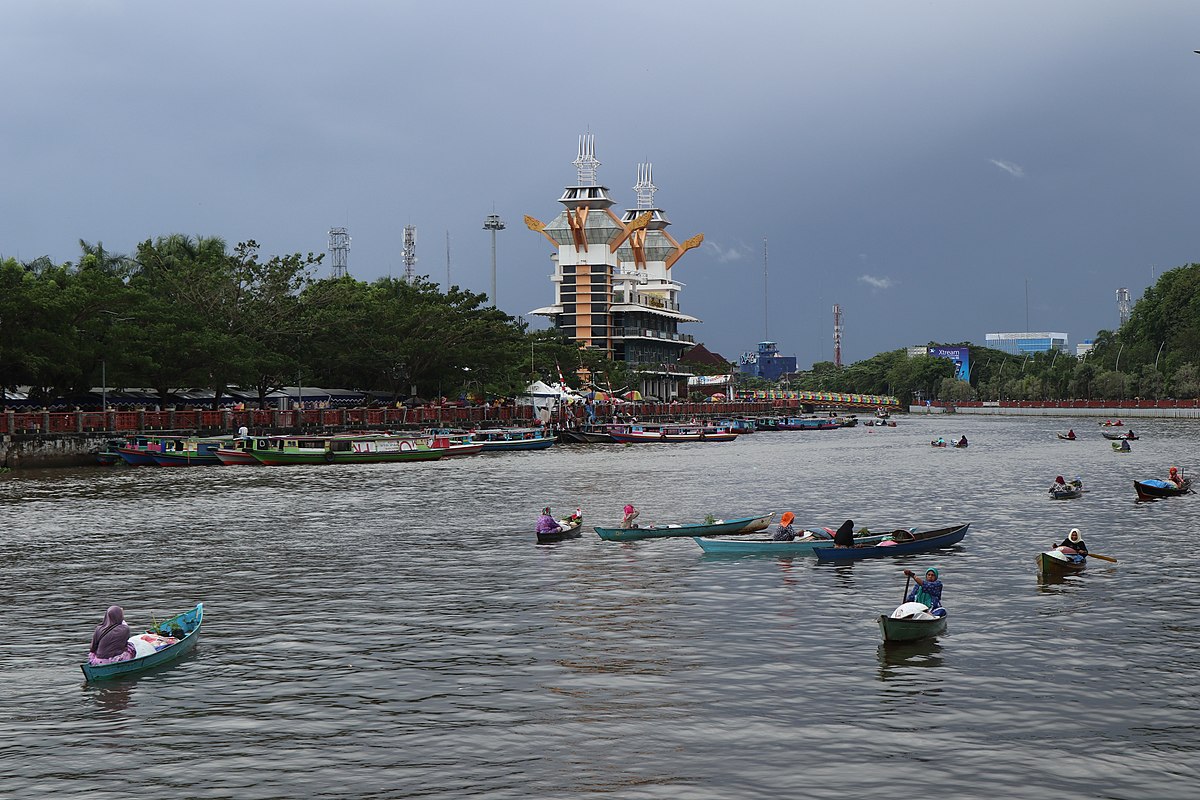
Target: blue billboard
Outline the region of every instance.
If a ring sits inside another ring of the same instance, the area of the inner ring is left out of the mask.
[[[969,362],[969,347],[929,347],[928,352],[929,356],[948,358],[956,364],[956,379],[969,382],[970,373]]]

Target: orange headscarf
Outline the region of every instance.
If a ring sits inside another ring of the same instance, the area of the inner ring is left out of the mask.
[[[782,526],[786,526],[790,524],[794,521],[795,517],[794,513],[789,511],[784,513],[781,518],[780,523]]]

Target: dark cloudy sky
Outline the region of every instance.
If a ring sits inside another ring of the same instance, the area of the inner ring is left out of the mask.
[[[11,0],[0,5],[0,256],[75,260],[79,238],[131,253],[140,240],[176,232],[261,242],[266,252],[326,251],[328,228],[345,225],[353,238],[349,271],[361,280],[400,274],[403,225],[418,226],[418,271],[439,282],[450,280],[478,292],[490,289],[490,238],[481,225],[493,208],[509,226],[498,235],[499,307],[514,316],[551,302],[549,244],[522,223],[526,214],[548,222],[563,188],[574,183],[578,134],[594,133],[600,177],[622,209],[633,205],[637,163],[653,162],[657,196],[678,241],[703,232],[706,242],[676,264],[684,310],[704,320],[687,328],[712,349],[732,358],[767,335],[802,364],[832,358],[832,304],[845,309],[844,360],[929,340],[983,342],[986,332],[1033,329],[1068,332],[1072,344],[1117,324],[1115,289],[1128,286],[1135,299],[1163,271],[1200,257],[1200,3],[1108,0],[872,2],[546,2],[154,2]],[[764,323],[763,239],[768,243],[768,315]]]

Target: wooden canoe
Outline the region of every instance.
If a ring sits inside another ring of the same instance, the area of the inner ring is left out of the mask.
[[[892,535],[900,540],[891,545],[879,544],[841,548],[835,547],[821,548],[814,551],[819,561],[835,561],[858,560],[868,558],[901,556],[935,550],[951,546],[963,540],[971,523],[913,533],[899,530]]]
[[[1057,439],[1068,441],[1077,441],[1077,437],[1073,437],[1060,433],[1056,433]]]
[[[1057,550],[1039,553],[1036,560],[1038,567],[1039,574],[1046,576],[1054,576],[1079,573],[1085,569],[1087,564],[1087,558],[1077,562],[1057,554]]]
[[[693,537],[696,542],[706,553],[729,554],[772,554],[776,555],[811,554],[815,549],[834,546],[832,538],[819,538],[810,536],[800,537],[791,541],[782,541],[766,538],[739,536],[735,538]],[[892,534],[876,534],[855,539],[865,544],[876,544]]]
[[[203,603],[198,603],[194,608],[179,614],[161,623],[159,628],[169,628],[176,623],[184,630],[184,636],[175,643],[153,653],[124,661],[101,665],[81,664],[81,668],[87,680],[91,682],[114,678],[140,672],[175,661],[195,648],[199,638],[203,615]]]
[[[718,520],[711,523],[683,524],[675,524],[627,528],[629,529],[594,527],[595,532],[602,538],[609,541],[632,541],[655,538],[691,537],[715,535],[732,535],[753,533],[767,528],[774,512],[759,516],[726,520]]]
[[[1134,481],[1134,487],[1140,500],[1148,500],[1179,496],[1191,492],[1191,479],[1184,479],[1182,488],[1168,481],[1153,479],[1146,481]]]
[[[888,615],[880,615],[878,621],[885,642],[906,642],[935,637],[945,632],[948,618],[948,614],[927,620],[920,620],[905,618],[894,618]]]
[[[1083,492],[1083,488],[1078,486],[1069,486],[1064,490],[1057,490],[1051,489],[1049,492],[1051,499],[1060,500],[1074,499],[1082,496]]]
[[[1102,436],[1107,439],[1116,441],[1125,440],[1134,441],[1139,439],[1132,431],[1125,433],[1117,433],[1106,431],[1102,431]]]
[[[537,532],[536,535],[538,544],[552,543],[581,537],[582,516],[572,522],[568,522],[565,520],[558,520],[562,530],[556,532],[546,533]]]

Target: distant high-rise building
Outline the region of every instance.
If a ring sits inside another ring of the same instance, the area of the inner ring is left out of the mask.
[[[986,346],[1011,354],[1020,355],[1056,350],[1063,351],[1068,348],[1068,334],[1056,332],[1023,332],[1021,333],[988,333],[985,337]]]

